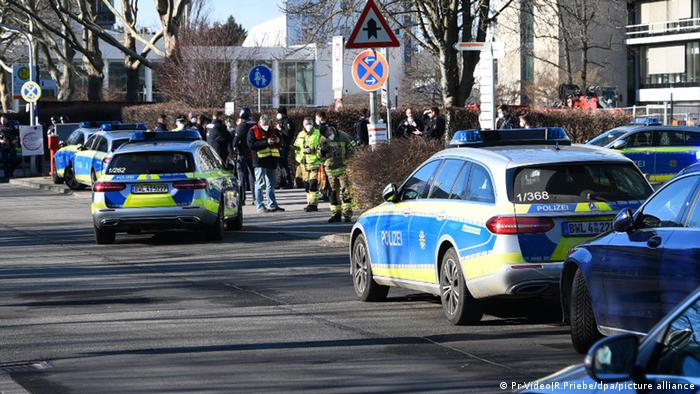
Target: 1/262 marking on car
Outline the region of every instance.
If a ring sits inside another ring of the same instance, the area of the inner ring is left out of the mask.
[[[167,184],[143,184],[139,185],[132,185],[132,193],[139,194],[147,194],[166,193],[168,192],[168,188]]]
[[[613,222],[607,221],[593,221],[591,222],[564,222],[564,232],[566,236],[581,236],[596,235],[610,230]]]

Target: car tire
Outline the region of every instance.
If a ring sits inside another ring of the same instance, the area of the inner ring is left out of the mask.
[[[54,170],[52,176],[52,180],[54,184],[63,184],[65,179],[59,176],[58,176],[55,164],[55,160],[54,163]]]
[[[583,274],[581,270],[577,270],[574,276],[571,288],[570,301],[570,313],[571,337],[573,346],[578,353],[585,355],[591,346],[602,337],[597,328],[596,320],[593,311],[589,291]]]
[[[96,242],[98,245],[111,244],[115,242],[116,235],[114,231],[102,229],[95,227],[94,229]]]
[[[466,281],[464,277],[458,255],[454,248],[450,248],[443,256],[439,275],[440,291],[440,296],[444,314],[448,321],[454,325],[461,325],[478,323],[483,316],[483,305],[471,295],[466,285]]]
[[[372,271],[370,262],[369,251],[364,235],[360,234],[355,239],[352,245],[351,264],[351,276],[353,281],[353,285],[356,295],[363,301],[369,302],[374,301],[380,301],[386,299],[390,288],[388,286],[377,284],[373,279]]]
[[[243,225],[243,207],[242,198],[239,193],[238,209],[238,213],[235,218],[229,219],[226,223],[226,230],[231,231],[238,231],[242,229]]]
[[[85,188],[85,186],[79,183],[75,178],[74,172],[72,166],[68,166],[64,171],[64,177],[65,183],[68,188],[72,190],[81,190]]]
[[[221,241],[224,237],[225,226],[224,225],[224,206],[222,201],[219,205],[219,210],[217,216],[216,221],[205,230],[205,234],[208,241]]]

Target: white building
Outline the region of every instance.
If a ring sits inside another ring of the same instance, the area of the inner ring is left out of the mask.
[[[629,9],[629,24],[626,30],[626,43],[632,52],[632,61],[634,75],[636,98],[639,103],[646,104],[674,101],[675,103],[700,106],[700,0],[677,0],[643,1],[631,1]]]

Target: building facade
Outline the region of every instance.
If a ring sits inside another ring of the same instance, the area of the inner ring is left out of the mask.
[[[629,23],[626,29],[626,43],[630,50],[630,72],[633,76],[632,85],[638,104],[652,104],[670,102],[692,106],[700,106],[700,0],[661,0],[659,1],[630,1],[628,8]]]

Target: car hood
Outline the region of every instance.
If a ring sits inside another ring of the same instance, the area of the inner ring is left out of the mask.
[[[525,387],[518,393],[528,393],[532,394],[539,393],[550,393],[554,392],[563,393],[595,393],[597,390],[597,382],[589,376],[584,366],[580,364],[570,366],[550,375],[529,383],[529,387]]]

